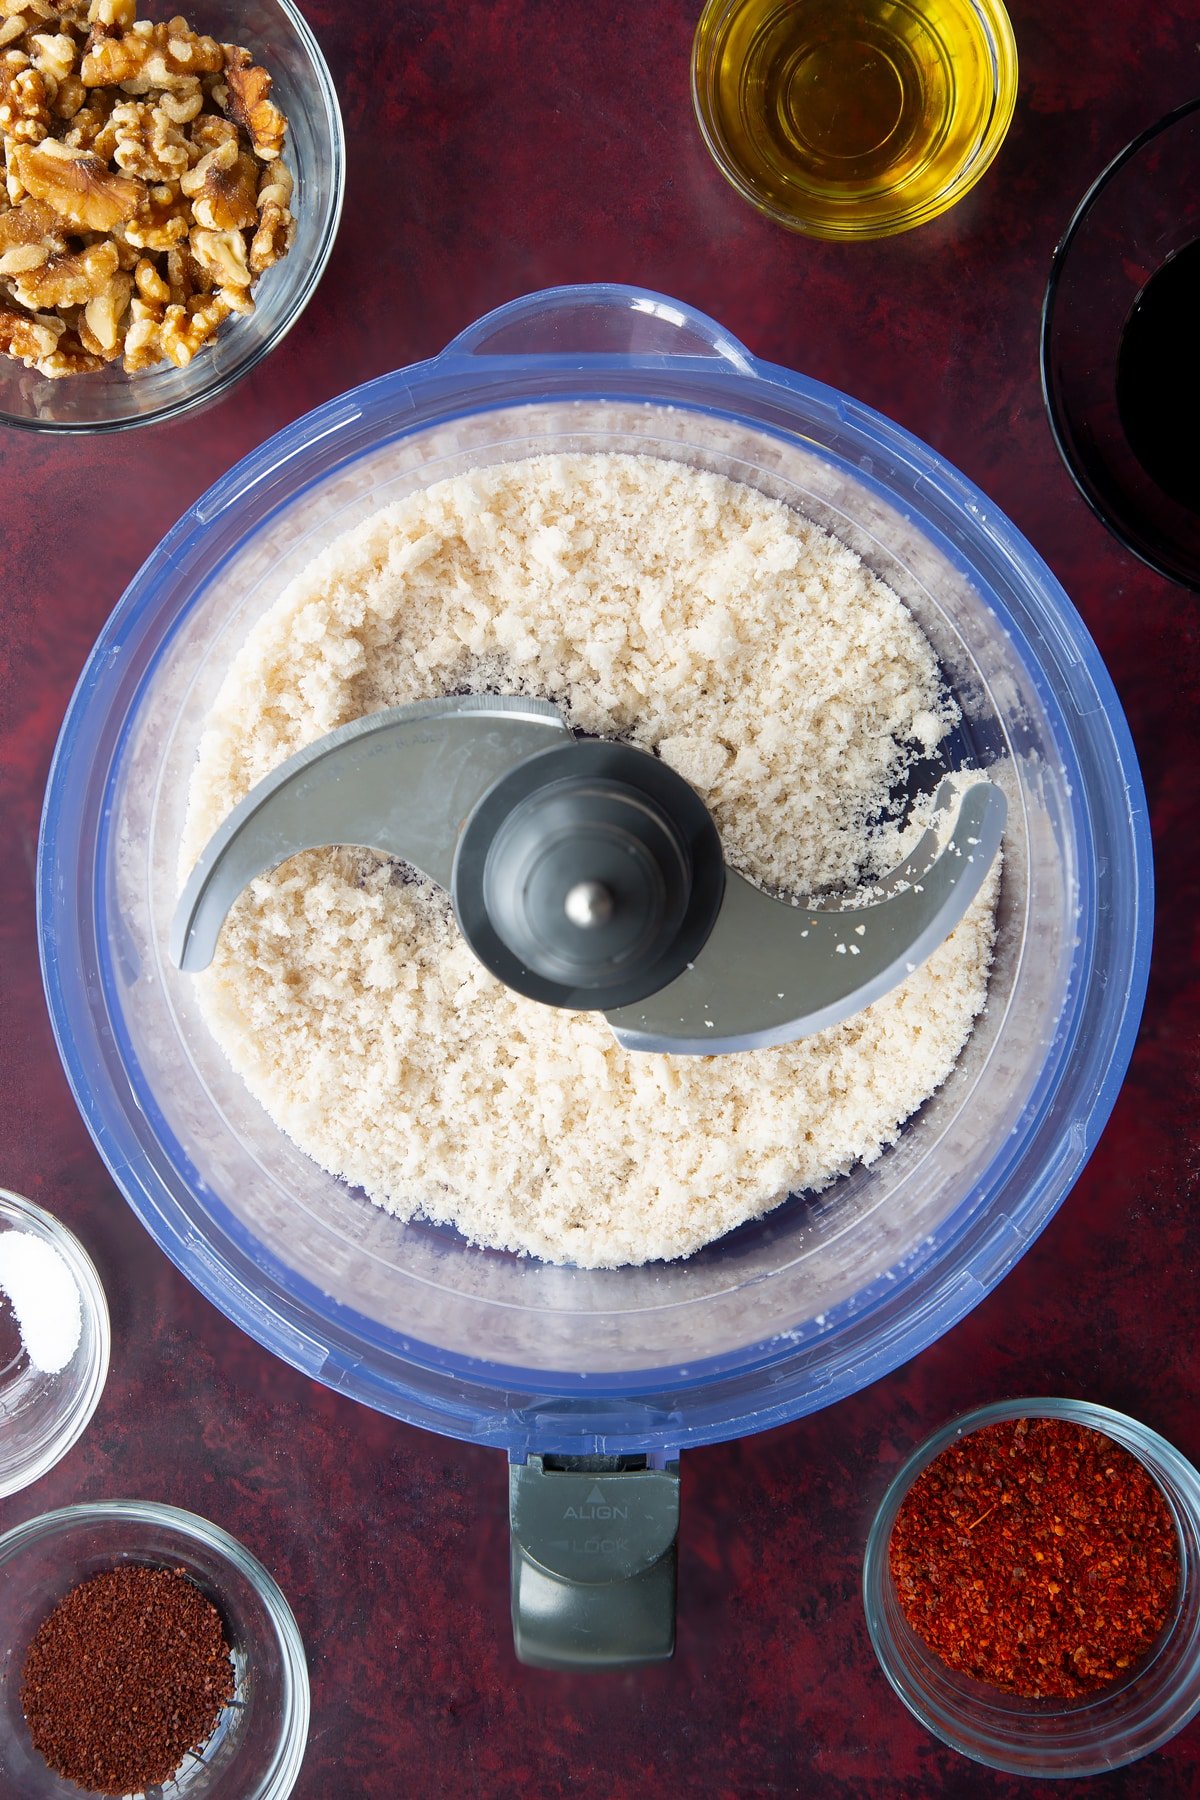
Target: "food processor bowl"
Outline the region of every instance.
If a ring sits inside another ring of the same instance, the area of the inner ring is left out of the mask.
[[[1096,1142],[1127,1065],[1146,984],[1151,922],[1151,853],[1141,780],[1121,708],[1090,636],[1047,567],[987,498],[933,452],[882,416],[817,382],[759,361],[711,320],[674,300],[627,286],[601,285],[536,293],[485,317],[431,361],[377,379],[308,414],[242,461],[193,506],[146,562],[105,627],[71,702],[49,780],[39,864],[40,940],[47,994],[61,1054],[81,1110],[114,1177],[158,1244],[212,1301],[278,1356],[350,1396],[415,1424],[506,1449],[513,1461],[605,1458],[605,1473],[660,1472],[684,1447],[774,1426],[860,1389],[941,1335],[1001,1279],[1056,1210]],[[599,1272],[560,1267],[470,1245],[448,1228],[398,1221],[312,1163],[280,1132],[227,1066],[167,949],[187,788],[204,719],[235,651],[287,583],[336,537],[394,498],[480,465],[552,451],[634,451],[720,472],[791,504],[851,546],[906,602],[933,645],[963,715],[936,767],[979,766],[1006,789],[1009,817],[990,1000],[951,1076],[875,1163],[777,1209],[682,1262]]]

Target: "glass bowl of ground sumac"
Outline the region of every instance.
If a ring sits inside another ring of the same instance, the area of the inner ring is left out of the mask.
[[[1073,1400],[1036,1398],[987,1405],[952,1421],[914,1452],[888,1487],[869,1534],[864,1567],[864,1601],[871,1640],[891,1685],[914,1714],[945,1742],[981,1764],[1032,1777],[1084,1776],[1131,1762],[1164,1744],[1200,1710],[1200,1475],[1168,1442],[1135,1420],[1106,1408]]]
[[[291,1610],[271,1576],[235,1539],[200,1517],[166,1506],[141,1501],[115,1501],[51,1511],[0,1537],[0,1793],[28,1800],[81,1800],[81,1793],[114,1796],[161,1792],[179,1800],[284,1800],[294,1787],[303,1757],[309,1722],[309,1690],[303,1647]]]

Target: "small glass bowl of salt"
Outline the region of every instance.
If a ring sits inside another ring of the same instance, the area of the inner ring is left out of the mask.
[[[0,1188],[0,1497],[11,1495],[45,1475],[77,1441],[95,1411],[108,1373],[111,1328],[104,1293],[92,1262],[72,1233],[48,1213],[15,1193]]]

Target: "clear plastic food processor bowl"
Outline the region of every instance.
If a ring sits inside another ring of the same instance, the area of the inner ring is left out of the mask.
[[[654,293],[603,285],[535,294],[484,318],[432,361],[382,377],[301,419],[235,467],[188,512],[142,568],[104,630],[73,697],[49,780],[39,874],[41,947],[54,1030],[77,1100],[118,1185],[163,1250],[212,1301],[276,1355],[351,1396],[411,1422],[527,1456],[645,1453],[655,1467],[685,1446],[757,1430],[826,1405],[862,1387],[948,1330],[1005,1274],[1060,1204],[1094,1144],[1119,1090],[1145,990],[1151,925],[1151,859],[1143,793],[1126,725],[1093,642],[1048,568],[980,492],[905,431],[838,392],[754,358],[709,319]],[[187,786],[202,722],[235,650],[292,577],[330,540],[391,499],[474,466],[553,450],[643,452],[719,471],[785,500],[838,535],[903,596],[934,645],[965,717],[946,759],[989,767],[1010,796],[999,940],[989,1002],[952,1077],[872,1168],[858,1170],[815,1199],[800,1196],[683,1263],[589,1273],[468,1246],[452,1230],[398,1222],[316,1167],[281,1134],[227,1068],[166,952]]]

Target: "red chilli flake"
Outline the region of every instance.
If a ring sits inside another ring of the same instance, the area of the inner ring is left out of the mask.
[[[1179,1546],[1172,1516],[1160,1489],[1137,1459],[1099,1432],[1057,1419],[1024,1419],[985,1426],[948,1447],[915,1481],[898,1513],[889,1546],[889,1568],[908,1624],[945,1664],[988,1685],[1027,1698],[1078,1699],[1113,1685],[1127,1675],[1150,1649],[1174,1610],[1180,1574]]]
[[[21,1703],[33,1743],[53,1770],[94,1793],[123,1796],[169,1780],[187,1756],[205,1743],[234,1692],[234,1673],[219,1613],[183,1571],[124,1565],[89,1579],[68,1593],[42,1623],[27,1651],[22,1674]]]

